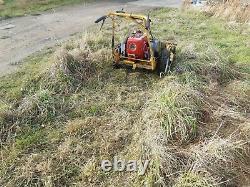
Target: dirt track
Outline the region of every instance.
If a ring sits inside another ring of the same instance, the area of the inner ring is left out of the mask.
[[[165,6],[174,7],[179,7],[181,3],[181,0],[160,0],[156,1],[152,0],[145,0],[125,2],[125,1],[120,0],[118,1],[104,1],[97,3],[86,5],[78,5],[51,10],[39,15],[32,15],[23,17],[19,17],[0,21],[0,77],[15,70],[18,66],[12,65],[21,61],[26,57],[37,51],[38,51],[46,47],[52,46],[59,42],[69,39],[69,37],[76,33],[81,32],[89,26],[93,24],[93,22],[97,17],[102,15],[111,10],[119,10],[122,8],[129,12],[141,11],[156,7],[161,7]]]

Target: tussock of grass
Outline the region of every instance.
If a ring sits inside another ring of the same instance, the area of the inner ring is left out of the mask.
[[[75,51],[71,54],[69,51],[65,50],[61,50],[56,53],[55,62],[55,64],[51,67],[44,80],[45,84],[44,87],[47,89],[53,90],[57,93],[66,94],[72,93],[76,91],[81,87],[90,79],[94,76],[96,69],[95,65],[91,62],[88,51]]]
[[[61,107],[56,106],[64,103],[60,103],[52,94],[51,91],[47,90],[38,90],[34,95],[28,96],[23,99],[18,107],[14,113],[17,115],[17,119],[18,123],[26,123],[37,124],[46,123],[53,120],[53,119],[59,111],[57,110]]]
[[[148,175],[149,182],[155,182],[162,185],[173,184],[176,174],[184,169],[187,159],[186,154],[176,149],[176,145],[184,144],[184,145],[195,138],[197,134],[197,126],[199,122],[200,102],[202,95],[194,90],[193,88],[187,85],[183,85],[174,80],[167,78],[157,85],[161,89],[156,89],[153,99],[149,102],[144,110],[143,123],[145,126],[145,140],[144,138],[146,153],[151,160],[153,160],[152,167]]]
[[[48,72],[43,75],[44,79],[42,83],[41,81],[41,86],[47,89],[52,90],[56,93],[64,94],[68,94],[76,92],[80,89],[87,85],[91,82],[96,80],[100,73],[96,70],[102,68],[103,65],[111,59],[110,51],[107,50],[107,47],[110,47],[110,43],[108,43],[103,34],[99,34],[95,35],[95,37],[93,33],[86,33],[82,38],[75,42],[73,42],[63,45],[55,54],[54,60],[54,64],[50,67]]]
[[[76,49],[70,53],[70,52],[65,50],[57,51],[59,52],[55,56],[55,67],[52,67],[52,71],[55,70],[52,73],[52,76],[56,74],[57,73],[62,73],[66,75],[67,76],[71,76],[76,79],[84,80],[85,76],[87,78],[91,76],[91,71],[94,72],[95,70],[91,63],[91,60],[89,56],[89,51],[81,51]],[[57,70],[60,72],[55,72]]]
[[[187,85],[182,85],[177,82],[171,82],[167,84],[164,83],[165,81],[158,85],[161,87],[161,91],[156,91],[154,98],[149,105],[145,112],[144,121],[150,126],[161,126],[165,131],[167,139],[171,140],[177,140],[181,142],[183,141],[187,141],[195,137],[196,129],[199,113],[199,103],[202,95],[193,90]]]

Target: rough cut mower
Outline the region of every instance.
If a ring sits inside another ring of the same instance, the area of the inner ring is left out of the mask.
[[[107,18],[111,18],[112,22],[112,51],[114,66],[117,67],[123,64],[128,65],[133,67],[133,69],[140,68],[146,69],[154,71],[157,70],[159,75],[166,74],[170,69],[171,64],[174,62],[176,53],[176,43],[170,41],[164,42],[159,41],[158,39],[154,38],[151,32],[151,19],[147,16],[133,14],[127,13],[123,11],[118,11],[114,12],[111,12],[107,15],[101,17],[94,22],[98,23],[102,21],[102,27],[104,23]],[[123,18],[136,24],[139,29],[131,33],[130,36],[126,37],[124,41],[118,44],[115,44],[115,30],[117,26],[117,22],[118,18]]]

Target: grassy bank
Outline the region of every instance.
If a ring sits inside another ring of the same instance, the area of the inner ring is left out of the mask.
[[[0,5],[0,17],[9,18],[9,17],[22,16],[26,14],[38,13],[39,12],[54,8],[65,5],[80,3],[87,3],[95,0],[41,0],[4,0],[3,2],[5,3],[1,4]]]
[[[250,72],[249,67],[250,57],[248,53],[249,39],[248,26],[234,23],[226,23],[198,12],[169,9],[160,9],[152,12],[153,34],[163,41],[174,37],[178,44],[177,61],[169,75],[161,79],[155,74],[143,71],[135,71],[127,69],[113,69],[111,65],[110,40],[106,37],[111,32],[107,25],[102,33],[87,32],[79,39],[70,41],[58,48],[47,50],[42,54],[28,58],[26,63],[18,73],[0,79],[0,130],[1,143],[0,186],[124,186],[142,186],[146,183],[150,186],[238,186],[249,185],[249,132],[249,109],[250,103],[249,76]],[[107,159],[112,160],[115,155],[127,160],[150,159],[150,165],[145,176],[140,176],[136,173],[118,172],[103,172],[100,167],[101,160]]]
[[[208,5],[205,9],[205,11],[209,14],[214,16],[215,17],[222,18],[229,21],[235,21],[239,22],[248,23],[250,22],[250,16],[249,11],[250,13],[249,1],[227,0],[229,1],[215,0],[210,0],[209,2],[208,0]]]

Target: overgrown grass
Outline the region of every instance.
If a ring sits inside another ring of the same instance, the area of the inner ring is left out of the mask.
[[[169,75],[161,79],[153,73],[128,69],[113,69],[110,51],[110,41],[106,36],[110,34],[109,26],[101,33],[90,32],[77,39],[70,41],[55,49],[50,49],[42,54],[28,58],[26,63],[18,73],[1,78],[0,87],[0,126],[1,159],[0,170],[0,186],[110,186],[142,186],[146,184],[150,186],[208,186],[247,185],[249,158],[249,72],[248,35],[242,34],[245,25],[237,25],[234,30],[226,23],[201,13],[190,11],[179,12],[173,9],[159,9],[152,12],[153,30],[155,35],[163,41],[173,36],[178,42],[177,61]],[[101,160],[106,159],[112,160],[115,155],[125,159],[150,159],[150,165],[145,176],[140,176],[136,173],[103,172],[100,167]]]
[[[80,3],[87,3],[95,0],[41,0],[4,0],[3,2],[5,3],[1,4],[0,5],[0,17],[9,18],[9,17],[22,16],[26,14],[29,14],[47,10],[50,9],[65,5]]]
[[[250,22],[250,16],[249,12],[250,10],[249,5],[249,1],[227,0],[229,1],[215,0],[209,0],[208,3],[208,7],[206,8],[206,12],[216,17],[218,17],[231,21],[235,21],[239,22],[248,23]]]

